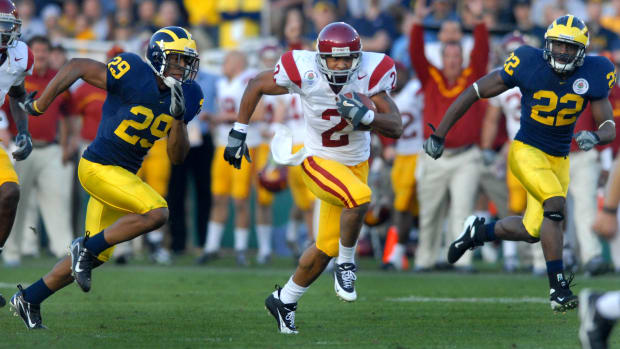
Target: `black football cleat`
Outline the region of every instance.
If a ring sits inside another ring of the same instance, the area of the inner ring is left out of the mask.
[[[13,309],[15,316],[20,316],[24,322],[28,329],[48,329],[42,324],[42,320],[40,312],[40,304],[33,304],[29,303],[24,299],[22,286],[17,284],[18,292],[14,294],[10,300],[10,304]]]
[[[579,298],[575,295],[574,295],[570,289],[574,277],[575,276],[571,274],[568,279],[568,281],[564,280],[561,280],[559,289],[550,289],[550,304],[553,311],[558,312],[565,312],[565,311],[577,308],[579,302]]]
[[[284,304],[280,299],[281,288],[276,285],[276,291],[270,294],[265,301],[265,306],[266,308],[276,320],[279,332],[281,333],[288,334],[297,334],[298,332],[295,326],[295,314],[297,307],[297,303]]]
[[[72,243],[70,248],[72,272],[76,282],[84,292],[89,292],[91,288],[91,274],[97,259],[93,254],[84,247],[84,243],[88,239],[88,235],[85,237],[77,237]]]
[[[479,218],[473,215],[468,217],[465,221],[462,234],[455,241],[450,244],[447,259],[450,264],[453,264],[457,262],[467,250],[471,249],[472,250],[479,246],[482,246],[484,243],[482,239],[476,237],[476,230],[485,223],[485,218]]]
[[[354,302],[357,298],[357,294],[355,289],[356,273],[356,265],[352,263],[345,263],[339,264],[335,263],[334,274],[334,278],[335,280],[334,285],[335,291],[338,297],[345,301],[350,302]]]
[[[593,292],[588,289],[580,291],[579,298],[579,313],[580,321],[579,338],[583,349],[607,349],[609,336],[616,322],[615,320],[609,320],[602,317],[596,309],[595,304],[602,294]]]

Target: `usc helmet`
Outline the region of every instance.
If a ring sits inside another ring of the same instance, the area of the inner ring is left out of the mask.
[[[545,47],[543,53],[544,58],[557,73],[563,73],[570,72],[583,64],[585,56],[585,52],[589,44],[589,35],[587,27],[583,21],[575,16],[569,14],[557,18],[547,29],[544,36],[545,40]],[[553,53],[552,49],[554,42],[563,42],[577,47],[577,53],[573,55],[566,53]]]
[[[171,82],[174,82],[167,79],[173,79],[183,83],[194,80],[198,70],[199,62],[197,47],[196,43],[192,38],[190,33],[186,29],[176,26],[170,26],[160,29],[151,36],[145,56],[147,62],[158,76],[160,76],[169,87]],[[180,80],[171,76],[165,77],[164,74],[169,66],[175,66],[183,71],[182,79]],[[180,62],[181,58],[185,61],[185,65],[181,67]]]
[[[316,46],[317,50],[316,60],[320,71],[325,74],[332,85],[346,85],[350,80],[354,73],[359,69],[362,50],[362,46],[360,37],[356,30],[348,24],[343,22],[334,22],[324,27],[319,33]],[[345,70],[332,70],[328,68],[326,60],[327,56],[340,57],[353,57],[352,68]]]
[[[14,3],[9,0],[0,0],[0,50],[4,50],[7,48],[17,46],[17,41],[21,35],[21,27],[22,21],[19,19],[18,12]]]

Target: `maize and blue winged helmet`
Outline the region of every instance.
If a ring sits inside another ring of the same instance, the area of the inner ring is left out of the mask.
[[[585,52],[589,44],[589,37],[588,28],[582,20],[575,16],[569,14],[557,18],[547,29],[544,36],[545,40],[545,46],[543,54],[544,58],[557,73],[568,73],[572,71],[583,64],[585,56]],[[560,42],[575,46],[576,50],[576,54],[572,55],[568,53],[553,53],[553,44]]]
[[[199,66],[199,60],[196,42],[192,38],[191,33],[182,27],[174,26],[169,26],[160,29],[151,36],[146,53],[146,61],[158,76],[160,76],[169,87],[173,84],[175,80],[183,83],[191,81],[195,79]],[[173,76],[163,76],[171,66],[179,69],[183,72],[180,80]]]

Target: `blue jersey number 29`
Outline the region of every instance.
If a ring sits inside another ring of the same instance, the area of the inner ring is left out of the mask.
[[[114,134],[128,143],[134,145],[139,142],[143,148],[149,148],[154,145],[148,139],[135,135],[131,135],[127,133],[127,129],[141,130],[150,129],[150,133],[157,138],[161,138],[166,136],[171,126],[172,116],[163,113],[155,117],[152,110],[143,106],[135,106],[130,109],[131,114],[145,116],[144,121],[140,122],[133,120],[126,119],[121,122],[114,132]],[[164,124],[162,129],[162,123]]]

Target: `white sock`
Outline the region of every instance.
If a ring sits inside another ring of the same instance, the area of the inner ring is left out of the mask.
[[[337,258],[337,264],[350,263],[354,263],[355,245],[351,247],[344,247],[339,239],[339,254]]]
[[[257,225],[256,228],[258,247],[258,256],[265,256],[270,255],[272,251],[271,242],[272,230],[272,226],[268,225]]]
[[[212,221],[208,222],[208,231],[206,243],[204,249],[206,253],[211,253],[219,251],[221,244],[221,240],[224,228],[223,224]]]
[[[296,303],[301,297],[308,289],[310,287],[303,287],[296,284],[293,280],[292,275],[291,277],[282,289],[280,293],[280,300],[285,304]],[[275,294],[277,297],[277,290]]]
[[[289,220],[287,224],[286,233],[286,241],[293,242],[297,242],[298,236],[298,231],[299,227],[301,224],[301,222],[296,220]]]
[[[391,255],[389,256],[388,261],[392,263],[393,264],[400,264],[402,261],[403,256],[405,252],[405,247],[402,243],[397,243],[394,247]]]
[[[504,258],[516,258],[517,256],[517,252],[518,246],[516,241],[502,241],[502,245],[503,255]]]
[[[612,292],[608,292],[602,295],[596,302],[595,306],[598,311],[602,317],[611,320],[615,320],[620,318],[620,291],[614,291]]]
[[[163,240],[163,232],[160,230],[155,230],[148,233],[147,233],[146,237],[149,242],[153,244],[158,244],[162,242]]]
[[[235,240],[234,245],[235,251],[240,252],[238,251],[243,251],[247,250],[248,246],[249,233],[248,228],[235,228],[234,235]]]

